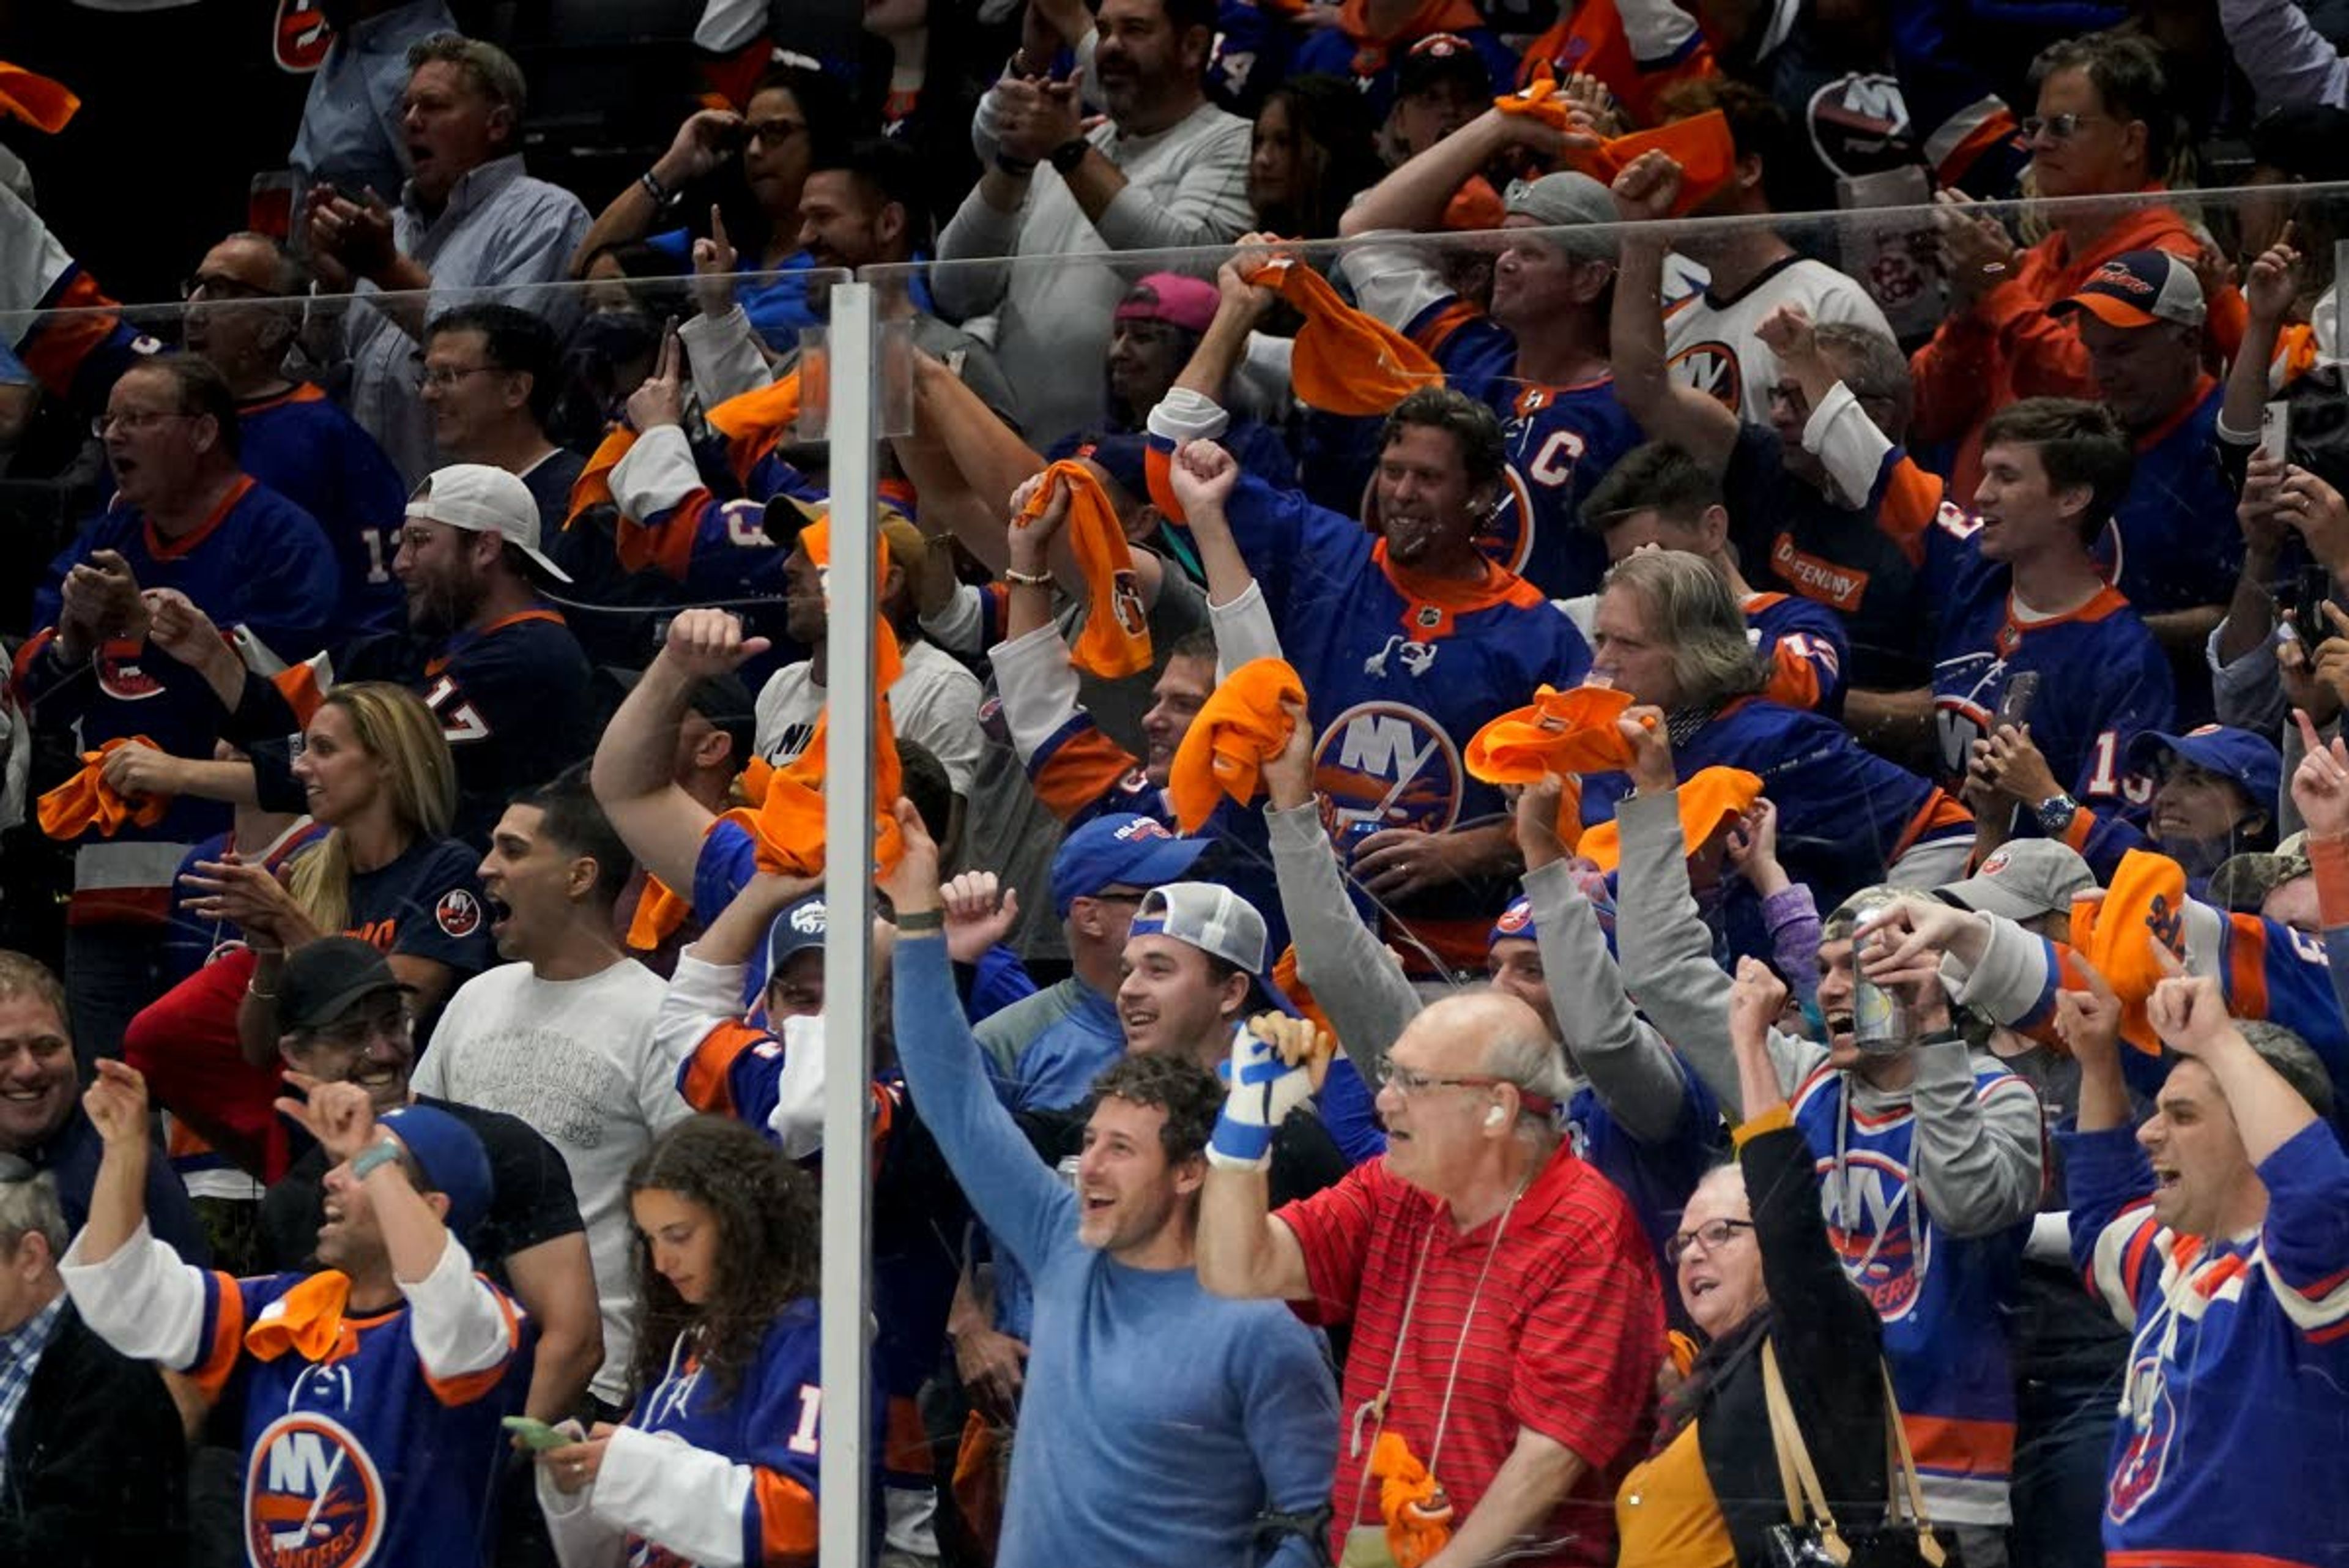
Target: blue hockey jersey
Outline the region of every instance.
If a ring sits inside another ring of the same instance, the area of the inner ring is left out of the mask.
[[[331,632],[337,644],[360,632],[398,631],[405,623],[405,596],[390,570],[404,522],[406,490],[398,473],[373,439],[316,386],[305,382],[276,397],[240,406],[240,465],[257,480],[294,502],[318,523],[335,554],[342,589]]]

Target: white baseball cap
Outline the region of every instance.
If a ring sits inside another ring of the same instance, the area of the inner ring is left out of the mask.
[[[511,542],[534,565],[557,581],[567,584],[574,580],[540,550],[541,521],[538,505],[523,482],[510,472],[485,464],[459,463],[431,472],[410,495],[404,513],[407,518],[433,522],[465,531],[495,534]]]

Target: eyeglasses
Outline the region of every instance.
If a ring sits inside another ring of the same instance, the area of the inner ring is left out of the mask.
[[[233,277],[201,275],[182,281],[180,295],[183,300],[260,299],[270,296],[271,290]]]
[[[505,368],[494,366],[452,367],[419,365],[416,373],[419,389],[447,391],[467,377],[481,374],[503,374]]]
[[[804,121],[783,119],[773,119],[750,122],[747,129],[749,139],[771,146],[778,146],[789,141],[792,137],[805,133],[809,128]]]
[[[145,431],[164,421],[195,417],[185,412],[131,410],[118,413],[110,412],[98,415],[91,421],[90,429],[93,435],[103,441],[117,425],[129,431]]]
[[[2025,143],[2036,142],[2044,134],[2057,143],[2070,140],[2084,125],[2093,122],[2114,122],[2111,117],[2100,114],[2066,112],[2049,117],[2032,116],[2023,118],[2019,123],[2019,131]]]
[[[1668,1264],[1676,1265],[1692,1246],[1701,1245],[1708,1254],[1725,1244],[1737,1231],[1754,1229],[1754,1221],[1723,1219],[1713,1220],[1692,1231],[1680,1231],[1668,1240],[1663,1252]]]
[[[1391,1056],[1381,1054],[1375,1065],[1376,1085],[1381,1088],[1391,1086],[1406,1097],[1437,1087],[1488,1088],[1500,1086],[1521,1087],[1511,1080],[1483,1075],[1446,1076],[1430,1075],[1404,1067],[1393,1062]]]

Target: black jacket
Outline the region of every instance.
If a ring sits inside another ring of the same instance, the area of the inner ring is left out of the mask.
[[[1850,1532],[1881,1521],[1886,1503],[1886,1409],[1880,1366],[1881,1324],[1872,1306],[1847,1277],[1826,1232],[1814,1158],[1800,1132],[1790,1125],[1747,1137],[1740,1151],[1769,1300],[1762,1319],[1709,1346],[1692,1372],[1700,1454],[1742,1565],[1762,1563],[1764,1533],[1788,1518],[1764,1398],[1761,1344],[1768,1336],[1823,1490],[1839,1524]]]
[[[8,1431],[5,1468],[0,1466],[0,1568],[113,1568],[128,1564],[175,1568],[184,1558],[187,1450],[178,1409],[154,1366],[117,1354],[85,1325],[68,1301]]]

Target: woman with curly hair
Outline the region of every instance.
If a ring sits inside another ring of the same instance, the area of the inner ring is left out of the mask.
[[[637,1234],[637,1318],[632,1385],[641,1392],[622,1426],[597,1425],[581,1440],[539,1455],[538,1495],[563,1568],[636,1560],[647,1553],[710,1568],[812,1562],[816,1551],[820,1415],[817,1197],[812,1180],[750,1127],[730,1118],[702,1115],[672,1127],[636,1164],[626,1187]]]

